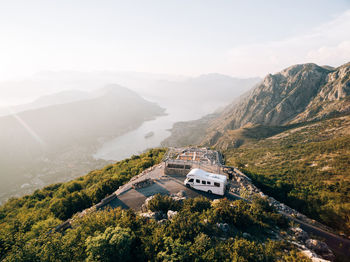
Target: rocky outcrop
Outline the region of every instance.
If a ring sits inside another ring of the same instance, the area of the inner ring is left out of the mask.
[[[229,223],[217,223],[216,225],[222,232],[227,233],[230,229],[229,225],[227,224]]]
[[[184,190],[180,190],[179,192],[175,194],[171,194],[170,197],[176,201],[177,201],[181,202],[187,198],[186,195],[185,191]]]
[[[305,242],[309,237],[308,233],[303,230],[299,227],[294,227],[292,228],[291,229],[291,230],[294,234],[295,239],[298,241]]]
[[[305,243],[306,247],[312,250],[317,254],[321,256],[323,258],[332,261],[336,258],[335,257],[333,253],[329,248],[326,243],[323,242],[319,240],[313,239],[309,239],[305,241]]]
[[[167,214],[167,218],[170,220],[174,218],[177,214],[179,212],[176,211],[168,210]]]
[[[155,183],[154,182],[152,179],[148,178],[137,182],[135,182],[132,184],[132,188],[137,189],[135,190],[147,187]]]
[[[140,216],[148,219],[155,219],[156,217],[155,212],[143,212],[145,213],[140,213]]]
[[[154,195],[151,196],[147,198],[146,199],[144,202],[144,204],[142,204],[141,209],[141,211],[146,212],[148,211],[148,205],[149,201],[153,199],[154,197]]]
[[[292,239],[291,243],[293,243],[302,253],[313,261],[317,262],[321,262],[334,261],[335,257],[335,256],[326,243],[323,242],[319,240],[313,239],[309,239],[309,235],[303,230],[299,227],[292,227],[290,230],[292,234],[291,235]]]
[[[328,74],[325,83],[320,90],[320,91],[315,97],[309,104],[305,110],[295,118],[292,122],[300,122],[308,120],[314,120],[321,119],[327,116],[332,116],[346,113],[350,113],[350,98],[349,100],[350,92],[350,62],[340,67],[336,70]]]

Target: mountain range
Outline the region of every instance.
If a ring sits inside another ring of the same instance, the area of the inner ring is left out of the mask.
[[[231,130],[235,130],[246,126],[256,125],[278,126],[295,123],[318,120],[337,115],[346,114],[350,112],[350,101],[348,96],[350,95],[350,63],[345,64],[337,68],[333,68],[325,66],[319,66],[311,63],[291,66],[278,73],[268,75],[254,88],[237,99],[221,111],[223,112],[213,114],[192,122],[184,122],[175,124],[173,130],[173,136],[164,141],[163,145],[172,145],[195,144],[200,143],[212,146],[218,144]],[[193,136],[193,132],[197,133],[197,136]],[[188,139],[192,135],[193,139]]]
[[[90,92],[100,87],[115,83],[129,88],[144,97],[160,104],[164,107],[176,98],[182,98],[199,101],[203,98],[211,98],[215,103],[220,102],[222,106],[228,104],[234,97],[238,96],[247,91],[255,84],[262,79],[258,78],[237,78],[226,75],[213,73],[190,77],[184,76],[131,72],[105,71],[82,72],[74,71],[63,71],[49,72],[41,72],[21,80],[4,81],[0,82],[0,116],[2,113],[1,104],[7,105],[23,103],[30,104],[39,97],[48,96],[47,99],[53,96],[71,96],[76,97],[77,92]],[[83,93],[78,96],[86,96]],[[208,100],[207,103],[213,103]]]
[[[42,96],[29,103],[22,104],[13,106],[4,107],[0,107],[0,116],[3,116],[15,113],[46,107],[53,105],[69,103],[81,100],[91,99],[98,96],[96,94],[89,92],[82,91],[78,90],[65,90],[60,92]]]
[[[187,109],[193,111],[201,107],[201,111],[209,113],[227,105],[234,99],[248,91],[258,83],[261,79],[256,77],[254,78],[236,78],[221,74],[212,73],[179,80],[159,80],[150,85],[148,89],[144,91],[140,91],[140,93],[145,95],[145,97],[150,97],[162,105],[175,108],[180,106],[189,108]]]
[[[116,137],[140,126],[143,122],[164,114],[164,109],[155,104],[144,99],[132,90],[116,85],[110,85],[93,94],[84,96],[89,99],[74,100],[70,102],[66,99],[57,99],[63,96],[58,96],[50,101],[58,104],[38,108],[0,117],[0,124],[1,128],[0,139],[1,148],[0,159],[1,172],[0,177],[2,182],[0,186],[1,192],[0,199],[25,192],[30,192],[33,188],[57,181],[63,181],[97,167],[104,166],[107,162],[93,159],[92,155],[102,141]],[[57,103],[64,100],[68,103]]]

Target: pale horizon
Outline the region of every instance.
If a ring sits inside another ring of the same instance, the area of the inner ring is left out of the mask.
[[[274,73],[294,64],[311,63],[336,67],[350,61],[350,1],[295,1],[281,5],[276,0],[265,3],[255,1],[248,3],[237,1],[224,1],[220,3],[208,1],[178,1],[174,3],[163,1],[101,1],[97,2],[91,1],[20,1],[0,2],[0,34],[2,38],[0,42],[0,82],[24,79],[44,71],[71,71],[86,72],[107,71],[140,72],[194,77],[202,74],[217,73],[241,78],[254,77],[263,77],[269,73]]]

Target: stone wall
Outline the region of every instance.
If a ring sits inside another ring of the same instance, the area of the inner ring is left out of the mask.
[[[172,168],[166,167],[165,166],[164,173],[167,175],[180,175],[185,176],[189,173],[191,169]]]

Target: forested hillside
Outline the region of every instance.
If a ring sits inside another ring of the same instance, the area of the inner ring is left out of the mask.
[[[40,237],[45,237],[49,231],[77,212],[97,203],[107,195],[112,193],[131,178],[151,166],[160,162],[165,151],[161,149],[153,149],[144,154],[109,165],[102,169],[93,171],[86,175],[66,183],[54,184],[35,191],[33,194],[18,198],[12,198],[0,207],[0,258],[11,256]]]
[[[289,227],[287,220],[279,214],[263,198],[255,198],[252,202],[220,200],[213,202],[205,198],[188,199],[181,202],[166,196],[157,195],[148,202],[148,208],[153,211],[166,213],[169,209],[178,212],[173,218],[159,222],[142,217],[130,210],[110,209],[89,213],[84,216],[74,216],[72,229],[68,229],[64,232],[55,232],[54,228],[75,213],[97,202],[143,170],[161,161],[165,151],[161,149],[153,149],[146,153],[91,172],[87,175],[67,183],[51,185],[24,197],[10,200],[0,208],[0,259],[4,261],[164,261],[220,261],[227,260],[248,261],[308,261],[297,249],[278,237]]]
[[[327,120],[280,127],[266,127],[259,126],[242,129],[240,138],[242,144],[238,147],[229,146],[225,151],[227,164],[234,165],[241,169],[253,179],[254,183],[266,193],[309,216],[334,228],[343,233],[350,234],[350,115]],[[227,136],[228,144],[236,138]],[[260,136],[254,136],[256,130],[260,130]]]

